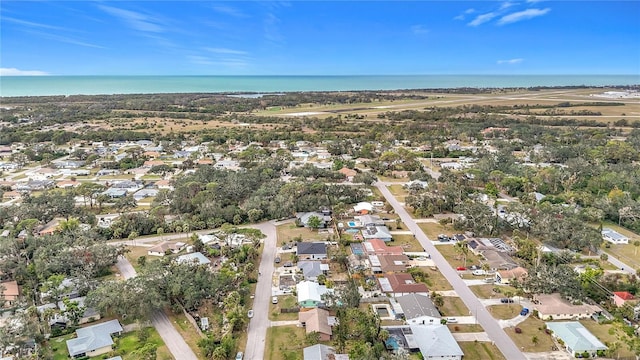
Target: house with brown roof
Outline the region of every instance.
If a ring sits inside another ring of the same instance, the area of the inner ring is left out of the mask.
[[[554,293],[552,294],[539,294],[534,296],[534,309],[538,311],[539,318],[543,320],[573,320],[589,318],[595,313],[602,311],[598,306],[581,303],[582,304],[573,304],[564,298],[558,293]]]
[[[19,291],[19,287],[16,281],[9,281],[0,283],[0,305],[3,305],[5,307],[10,307],[14,305],[17,301],[20,295]]]
[[[385,241],[378,239],[371,239],[363,242],[363,247],[367,254],[372,255],[400,255],[404,254],[404,249],[400,246],[387,246]]]
[[[347,179],[347,181],[352,182],[353,180],[353,179],[357,173],[355,170],[344,167],[337,171],[344,175]]]
[[[198,159],[195,163],[195,164],[200,165],[213,165],[214,163],[214,161],[210,159]]]
[[[382,291],[394,297],[415,293],[428,296],[428,289],[426,285],[422,283],[417,283],[413,278],[411,274],[405,273],[395,273],[391,274],[385,274],[384,277],[378,278],[379,285]]]
[[[377,255],[380,266],[381,271],[386,273],[393,272],[403,272],[407,270],[410,266],[410,260],[408,256],[403,254],[401,255]]]
[[[181,242],[171,242],[165,241],[148,249],[148,256],[158,256],[162,257],[169,253],[177,253],[181,251],[186,245],[185,243]]]
[[[521,283],[526,278],[528,274],[527,270],[519,266],[512,269],[506,270],[498,270],[495,275],[495,283],[500,284],[509,284],[515,279]]]
[[[329,322],[329,312],[326,310],[318,308],[312,308],[314,309],[299,312],[299,321],[301,326],[305,328],[306,334],[317,332],[320,336],[320,341],[330,341],[332,334],[332,330],[331,326]]]
[[[164,161],[158,160],[148,160],[144,162],[143,167],[152,168],[150,167],[156,166],[165,165]]]
[[[7,201],[21,198],[21,194],[19,192],[15,191],[7,191],[2,194],[2,199],[5,201]]]
[[[60,227],[60,222],[64,220],[63,218],[55,218],[43,226],[39,231],[38,229],[38,235],[43,236],[47,235],[51,235],[57,231]]]
[[[172,190],[175,188],[171,185],[171,181],[169,180],[160,180],[156,182],[155,181],[155,186],[159,189],[163,189]]]
[[[630,293],[625,291],[620,291],[622,292],[613,292],[613,301],[614,303],[617,307],[621,307],[627,302],[636,300],[634,296]]]
[[[56,187],[61,188],[67,189],[68,188],[74,188],[78,187],[81,183],[79,181],[73,180],[63,180],[56,183]]]

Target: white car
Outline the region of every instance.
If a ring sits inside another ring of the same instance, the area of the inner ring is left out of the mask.
[[[454,317],[447,317],[446,319],[447,323],[456,323],[459,321]]]
[[[243,360],[243,352],[238,352],[235,358],[235,360]]]
[[[273,296],[272,299],[272,304],[278,304],[278,300],[277,296]]]
[[[253,317],[254,313],[254,311],[253,310],[249,310],[248,313],[248,317],[251,318]]]

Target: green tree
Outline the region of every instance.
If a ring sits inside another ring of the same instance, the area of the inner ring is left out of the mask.
[[[314,229],[318,229],[321,225],[322,224],[322,220],[317,216],[313,215],[314,216],[310,216],[307,222],[307,224],[310,228]]]

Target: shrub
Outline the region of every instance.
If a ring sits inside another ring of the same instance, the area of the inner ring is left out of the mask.
[[[515,333],[520,334],[522,333],[522,329],[518,327],[517,327],[514,329]]]

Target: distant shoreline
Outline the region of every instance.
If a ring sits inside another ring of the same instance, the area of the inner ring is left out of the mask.
[[[6,76],[0,77],[0,97],[91,95],[160,94],[183,93],[216,93],[241,94],[299,92],[366,91],[385,91],[453,89],[515,89],[597,87],[623,87],[640,85],[640,75],[630,74],[628,75],[389,75],[371,76],[361,75],[343,76],[339,75],[325,76],[147,76]]]

